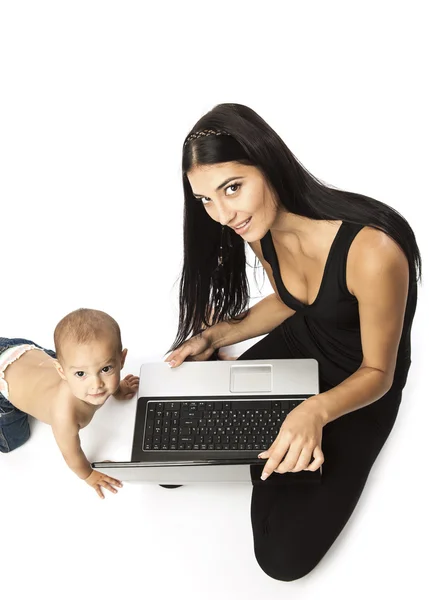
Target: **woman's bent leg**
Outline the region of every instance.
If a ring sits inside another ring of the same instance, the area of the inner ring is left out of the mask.
[[[251,514],[256,559],[265,573],[278,580],[291,581],[302,577],[311,571],[326,553],[349,519],[360,497],[373,464],[387,438],[394,423],[401,399],[401,390],[392,390],[372,405],[348,414],[325,426],[323,433],[322,446],[325,458],[321,483],[296,483],[273,486],[259,483],[253,487]],[[239,359],[297,358],[285,344],[278,328],[242,355]]]

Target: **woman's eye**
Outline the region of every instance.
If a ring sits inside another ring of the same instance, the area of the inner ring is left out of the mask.
[[[79,378],[82,378],[83,377],[85,373],[83,371],[79,371],[74,374]]]
[[[112,368],[111,366],[107,366],[103,368],[102,371],[102,372],[106,373],[110,371]]]
[[[210,202],[210,199],[206,198],[207,197],[203,197],[200,199],[203,204],[206,204]]]
[[[228,186],[225,190],[226,195],[230,195],[236,193],[240,187],[240,184],[236,183],[237,184],[232,184]],[[228,193],[228,190],[231,190],[231,193]]]

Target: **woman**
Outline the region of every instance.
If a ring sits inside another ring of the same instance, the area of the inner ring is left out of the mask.
[[[221,104],[200,119],[187,137],[183,149],[183,181],[185,198],[184,259],[180,296],[180,324],[173,351],[166,359],[174,368],[186,360],[208,360],[219,347],[268,334],[239,358],[243,359],[316,358],[319,364],[321,393],[304,401],[287,416],[274,443],[260,457],[267,459],[262,479],[274,472],[323,469],[322,485],[254,486],[251,509],[255,554],[262,569],[274,579],[289,581],[305,576],[322,558],[347,522],[360,496],[370,470],[395,421],[411,361],[410,332],[415,309],[421,261],[414,234],[405,219],[387,205],[362,195],[329,188],[307,172],[276,133],[253,110],[239,104]],[[245,248],[246,242],[262,264],[275,292],[247,311],[249,295],[245,272]]]

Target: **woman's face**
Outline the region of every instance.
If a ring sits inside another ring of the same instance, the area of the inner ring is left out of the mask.
[[[264,236],[274,223],[278,210],[274,193],[270,188],[264,176],[257,167],[245,165],[235,162],[227,162],[212,165],[194,166],[187,174],[194,195],[197,200],[203,203],[205,209],[210,217],[221,224],[231,228],[247,242],[258,241]]]

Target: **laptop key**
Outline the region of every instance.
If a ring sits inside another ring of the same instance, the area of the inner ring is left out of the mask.
[[[183,427],[197,427],[198,425],[198,420],[196,419],[182,419],[179,421],[179,425]]]
[[[179,437],[179,441],[181,442],[193,444],[194,442],[194,436],[190,435],[184,436],[180,435]]]
[[[151,450],[152,448],[152,437],[148,437],[150,438],[145,438],[144,449],[145,450]]]
[[[232,409],[240,411],[252,410],[268,408],[266,409],[271,410],[271,401],[258,400],[246,401],[236,400],[238,401],[232,401]]]

